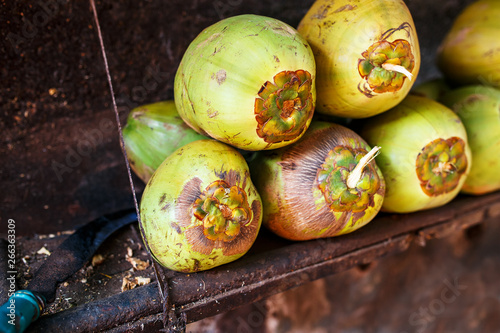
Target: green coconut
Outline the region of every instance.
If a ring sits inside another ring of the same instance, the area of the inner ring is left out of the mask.
[[[190,142],[206,138],[189,127],[182,119],[177,112],[174,101],[170,100],[140,106],[131,110],[128,116],[126,125],[123,129],[123,137],[128,158],[132,169],[137,176],[146,183],[154,172],[163,161],[169,155],[180,147]]]
[[[455,20],[451,28],[443,40],[437,52],[437,65],[447,79],[455,85],[487,84],[496,87],[500,87],[500,33],[500,0],[479,0],[471,3],[463,10]]]
[[[420,66],[420,52],[417,34],[411,14],[402,0],[363,0],[359,1],[343,0],[316,0],[301,21],[297,29],[308,41],[316,58],[317,70],[317,112],[348,118],[366,118],[383,112],[398,104],[408,93],[417,77]]]
[[[153,258],[165,267],[175,271],[192,272],[206,270],[238,259],[248,251],[254,242],[260,229],[262,216],[262,201],[251,180],[247,163],[241,154],[235,149],[223,143],[210,139],[193,141],[180,148],[165,159],[152,176],[147,184],[142,196],[140,206],[140,227],[142,236]]]
[[[326,122],[313,121],[307,133],[296,143],[276,150],[260,152],[250,164],[252,175],[263,202],[263,224],[279,236],[292,240],[306,240],[336,236],[348,233],[358,229],[370,222],[380,210],[383,201],[385,189],[384,177],[373,159],[379,147],[371,148],[358,134],[343,126]]]
[[[486,86],[476,85],[460,88],[452,91],[443,96],[440,101],[455,111],[458,115],[464,124],[466,129],[474,163],[466,180],[462,188],[462,192],[478,195],[492,192],[500,189],[500,90]]]
[[[174,88],[175,99],[179,114],[192,128],[201,133],[238,148],[251,151],[279,148],[294,142],[300,138],[309,126],[314,110],[316,98],[315,85],[316,70],[314,57],[306,40],[292,27],[276,19],[255,15],[239,15],[222,20],[205,29],[191,42],[182,59],[175,77]]]
[[[406,213],[438,207],[447,203],[457,196],[467,178],[472,162],[472,158],[465,127],[458,116],[450,109],[442,104],[425,97],[408,95],[400,104],[384,113],[366,120],[360,134],[370,145],[382,147],[384,153],[379,155],[376,159],[386,181],[386,193],[382,209],[387,212]]]
[[[426,97],[438,101],[440,97],[441,97],[445,94],[451,90],[451,88],[444,78],[433,78],[435,79],[428,80],[420,84],[413,86],[410,92],[411,94]]]

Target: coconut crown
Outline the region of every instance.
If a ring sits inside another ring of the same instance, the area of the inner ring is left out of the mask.
[[[205,29],[194,39],[185,52],[175,76],[174,89],[175,100],[180,116],[196,131],[238,148],[248,150],[274,149],[293,143],[303,135],[311,122],[316,100],[315,81],[316,69],[314,56],[306,40],[292,27],[276,19],[257,15],[240,15],[222,20]]]

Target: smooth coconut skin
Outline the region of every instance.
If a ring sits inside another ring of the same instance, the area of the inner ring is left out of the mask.
[[[263,224],[277,235],[292,240],[306,240],[336,236],[351,232],[365,225],[374,218],[380,209],[384,198],[385,186],[383,175],[373,160],[362,169],[361,176],[351,189],[346,183],[349,176],[359,162],[371,149],[361,137],[351,130],[343,126],[325,122],[313,121],[307,133],[295,144],[268,152],[260,152],[250,164],[252,176],[262,199],[264,209]]]
[[[449,81],[457,85],[486,84],[500,88],[500,36],[500,0],[479,0],[468,5],[456,19],[437,52],[437,65]]]
[[[175,76],[174,89],[175,99],[179,114],[196,131],[238,148],[252,151],[278,148],[294,142],[302,136],[310,124],[316,100],[315,83],[316,69],[314,56],[307,42],[295,29],[277,19],[254,15],[241,15],[222,20],[202,31],[190,44],[183,57]]]
[[[162,265],[172,270],[184,272],[194,272],[209,269],[238,259],[250,249],[256,238],[261,225],[262,213],[262,202],[251,180],[247,163],[239,152],[226,144],[210,139],[192,142],[182,147],[166,158],[150,179],[143,193],[140,206],[140,226],[143,239],[153,257]]]
[[[425,97],[434,100],[439,101],[440,98],[447,93],[452,89],[445,80],[444,78],[436,78],[424,82],[418,85],[412,87],[410,94]]]
[[[387,212],[406,213],[437,207],[445,204],[452,200],[458,194],[466,179],[472,164],[471,152],[468,144],[466,130],[459,117],[449,108],[433,100],[424,97],[409,95],[397,106],[382,114],[366,120],[360,134],[370,145],[376,145],[382,147],[383,153],[376,158],[377,164],[381,169],[386,181],[386,193],[382,209]]]
[[[440,101],[455,111],[461,119],[465,126],[474,163],[473,163],[469,174],[462,188],[462,192],[477,195],[489,193],[500,189],[500,90],[490,87],[477,85],[460,88],[452,91],[442,97]]]
[[[297,29],[308,41],[316,58],[317,70],[317,112],[350,118],[366,118],[383,112],[398,104],[409,92],[420,68],[420,53],[417,35],[412,17],[404,2],[400,0],[360,0],[356,1],[344,0],[337,1],[325,0],[317,0],[302,19]],[[411,80],[398,71],[385,69],[393,65],[399,65],[411,74]]]
[[[169,100],[140,106],[131,110],[128,116],[126,125],[123,130],[123,136],[128,159],[132,169],[139,178],[147,183],[151,176],[164,159],[180,147],[190,142],[206,138],[189,127],[178,114],[173,100]]]

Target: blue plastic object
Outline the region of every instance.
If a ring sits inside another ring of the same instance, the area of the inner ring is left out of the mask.
[[[45,299],[41,296],[27,290],[17,290],[0,309],[0,333],[19,333],[24,332],[31,323],[37,319],[38,319],[42,312],[45,305]]]

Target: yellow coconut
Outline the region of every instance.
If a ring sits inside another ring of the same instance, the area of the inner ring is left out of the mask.
[[[420,66],[420,53],[417,34],[411,14],[402,0],[380,0],[342,1],[316,0],[300,23],[297,30],[305,37],[312,49],[316,60],[317,70],[317,101],[316,112],[350,118],[364,118],[381,113],[397,105],[409,92],[418,74]]]

